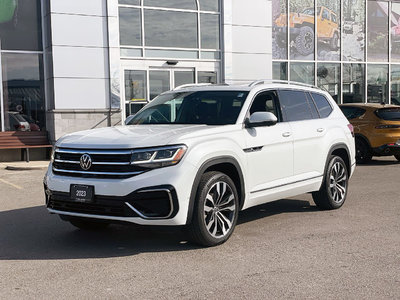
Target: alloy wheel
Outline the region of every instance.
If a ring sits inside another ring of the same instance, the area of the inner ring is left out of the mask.
[[[218,181],[210,188],[206,196],[204,203],[204,219],[207,231],[209,232],[209,234],[215,238],[221,238],[228,234],[231,229],[234,222],[236,208],[235,199],[235,195],[232,190],[232,189],[227,183],[222,181]]]
[[[345,166],[340,162],[335,162],[331,169],[329,180],[329,192],[334,202],[339,203],[341,203],[345,199],[347,187],[347,176]]]

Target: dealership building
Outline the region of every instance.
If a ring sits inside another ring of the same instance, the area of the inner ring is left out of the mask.
[[[338,103],[369,102],[400,104],[400,3],[395,1],[333,0],[147,0],[0,0],[0,108],[0,161],[20,159],[19,150],[2,148],[1,135],[22,132],[27,135],[47,134],[48,142],[52,143],[64,134],[80,130],[123,124],[126,117],[133,114],[159,94],[183,84],[198,83],[244,83],[259,79],[270,79],[301,82],[318,86],[328,91]],[[39,158],[44,155],[45,149],[34,149],[31,156]]]

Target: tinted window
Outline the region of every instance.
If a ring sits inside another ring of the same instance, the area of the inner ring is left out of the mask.
[[[250,110],[250,115],[254,113],[255,112],[269,112],[273,113],[279,120],[279,116],[278,111],[276,105],[277,101],[275,100],[277,99],[276,92],[272,91],[267,91],[269,92],[263,92],[257,95],[252,104]]]
[[[320,117],[314,102],[312,99],[310,94],[308,93],[306,93],[307,98],[310,108],[312,115],[314,119],[318,119]]]
[[[201,46],[202,48],[213,49],[219,49],[219,17],[218,15],[208,14],[201,14]]]
[[[197,5],[195,0],[161,0],[163,1],[157,0],[144,0],[144,6],[157,7],[173,8],[182,9],[188,9],[195,10],[197,9]]]
[[[137,46],[141,46],[142,42],[141,31],[141,22],[140,9],[132,8],[119,8],[119,17],[120,39],[120,44],[122,45]]]
[[[145,9],[144,14],[145,40],[145,46],[166,47],[189,48],[198,48],[197,31],[197,14],[189,12],[166,11],[156,10],[151,10]]]
[[[151,124],[193,124],[222,125],[233,124],[236,122],[244,102],[249,92],[241,91],[198,91],[196,92],[180,92],[163,94],[159,96],[151,102],[142,110],[133,117],[128,125]]]
[[[302,91],[294,91],[284,90],[279,92],[279,98],[282,109],[284,116],[284,121],[298,121],[302,120],[313,119],[312,112],[311,114],[310,106],[306,97],[306,94]]]
[[[400,120],[400,108],[387,108],[383,109],[380,109],[376,111],[376,115],[380,118],[386,120]]]
[[[2,50],[42,50],[41,14],[40,9],[41,9],[40,0],[0,0],[0,37]]]
[[[322,95],[314,93],[311,93],[314,101],[317,107],[321,118],[325,118],[328,116],[329,116],[333,109],[332,108],[327,99]]]
[[[365,113],[365,109],[360,108],[356,107],[340,106],[342,107],[340,107],[342,111],[346,118],[350,120],[351,119],[357,118],[361,116]]]

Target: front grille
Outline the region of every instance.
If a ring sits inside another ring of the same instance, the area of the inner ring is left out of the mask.
[[[57,148],[54,153],[53,172],[58,175],[81,177],[113,178],[128,178],[142,173],[146,171],[146,169],[130,164],[132,154],[132,150],[106,150],[84,149]],[[83,169],[81,165],[81,157],[85,154],[90,156],[91,163],[89,168]]]
[[[68,212],[74,212],[78,213],[99,215],[121,217],[136,217],[137,214],[126,206],[124,199],[116,200],[118,199],[107,199],[106,197],[96,196],[93,203],[82,203],[71,200],[69,193],[55,192],[51,192],[51,195],[47,204],[47,207],[56,210]]]

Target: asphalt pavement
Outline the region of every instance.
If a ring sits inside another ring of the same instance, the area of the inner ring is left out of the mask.
[[[308,194],[263,205],[241,212],[238,224],[230,240],[221,246],[210,248],[200,248],[187,242],[185,235],[180,228],[167,228],[115,225],[104,231],[96,232],[87,232],[76,229],[45,210],[42,180],[45,170],[41,169],[23,170],[10,170],[0,169],[0,299],[90,299],[94,298],[123,299],[269,299],[281,298],[310,299],[400,299],[400,163],[391,158],[374,159],[371,164],[358,166],[351,181],[347,201],[341,209],[333,211],[318,211]]]

